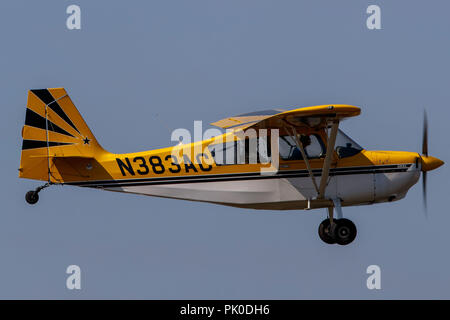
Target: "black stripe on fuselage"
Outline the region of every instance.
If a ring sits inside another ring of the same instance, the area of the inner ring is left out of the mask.
[[[285,171],[279,171],[274,175],[263,175],[259,172],[231,174],[205,175],[191,176],[181,176],[158,178],[129,179],[115,180],[91,181],[71,182],[66,184],[89,187],[100,187],[102,188],[111,187],[150,185],[205,182],[230,181],[262,179],[289,178],[309,177],[308,170],[287,170]],[[386,173],[399,172],[403,172],[407,171],[411,164],[401,165],[367,166],[355,167],[335,168],[330,170],[330,176],[360,174]],[[314,176],[321,176],[322,169],[316,169],[312,171]]]
[[[60,117],[75,130],[79,133],[81,132],[78,129],[64,111],[48,90],[49,89],[36,89],[30,91],[34,93],[34,94]]]
[[[49,120],[46,120],[46,119],[37,113],[32,110],[28,108],[27,107],[26,112],[25,125],[45,130],[47,130],[47,126],[49,131],[51,131],[68,136],[73,137],[75,137],[74,136],[65,130],[55,124]],[[46,121],[47,121],[47,125],[46,126]]]
[[[34,149],[39,148],[46,148],[47,146],[47,141],[29,140],[23,140],[22,150]],[[58,146],[68,145],[72,145],[74,143],[69,143],[55,142],[49,141],[48,144],[49,147]]]

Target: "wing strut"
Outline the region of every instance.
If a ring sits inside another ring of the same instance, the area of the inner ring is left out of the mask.
[[[317,194],[319,194],[319,189],[317,185],[316,181],[311,168],[309,161],[303,146],[294,127],[290,126],[293,135],[295,139],[295,142],[301,153],[306,165],[308,172],[309,175],[311,179]]]
[[[322,170],[322,174],[320,182],[319,190],[317,199],[323,199],[325,194],[325,190],[327,185],[329,174],[331,162],[333,155],[334,148],[339,125],[339,120],[334,120],[331,127],[331,131],[329,137],[328,135],[327,144],[326,156],[325,158]]]

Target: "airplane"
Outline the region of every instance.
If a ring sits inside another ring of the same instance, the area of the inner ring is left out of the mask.
[[[287,110],[275,109],[249,113],[220,120],[211,124],[227,131],[223,134],[199,141],[154,150],[122,154],[111,153],[102,148],[75,106],[64,88],[30,89],[28,94],[19,173],[20,178],[39,180],[46,183],[26,193],[25,199],[30,204],[37,204],[40,190],[52,185],[66,185],[153,196],[211,203],[241,208],[275,210],[305,210],[326,208],[327,218],[321,222],[318,229],[320,239],[328,244],[348,245],[356,238],[357,230],[354,222],[343,217],[343,207],[396,201],[402,199],[423,173],[423,194],[426,202],[426,173],[445,164],[442,160],[428,155],[428,127],[425,113],[424,118],[422,153],[399,151],[376,151],[364,149],[338,128],[344,119],[358,116],[361,111],[359,107],[341,104],[312,106]],[[270,131],[269,136],[245,134],[253,131]],[[258,149],[255,157],[248,156],[251,145],[256,145]],[[274,162],[278,163],[274,171]]]

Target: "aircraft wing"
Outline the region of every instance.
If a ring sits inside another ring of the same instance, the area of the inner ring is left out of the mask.
[[[256,123],[273,116],[284,112],[286,110],[280,109],[273,109],[269,110],[266,110],[253,112],[239,115],[227,118],[222,119],[210,124],[224,129],[231,129],[248,127]]]
[[[287,127],[293,127],[297,129],[308,127],[318,129],[327,126],[328,122],[335,120],[339,121],[349,117],[360,115],[360,108],[355,106],[338,104],[340,105],[322,105],[318,106],[304,107],[286,111],[279,109],[268,110],[240,115],[220,120],[211,124],[224,129],[243,130],[251,128],[256,129],[278,129],[283,130]]]

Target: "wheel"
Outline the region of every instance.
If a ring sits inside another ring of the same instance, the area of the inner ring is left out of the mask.
[[[332,244],[336,243],[336,242],[333,235],[332,234],[330,226],[330,220],[325,218],[319,226],[318,232],[321,239],[323,241],[328,244]],[[333,221],[336,222],[336,220]]]
[[[38,202],[39,198],[39,196],[37,192],[35,191],[28,191],[25,196],[26,202],[30,204],[36,204]]]
[[[336,226],[334,232],[335,242],[341,245],[347,245],[351,243],[356,237],[357,233],[357,230],[355,225],[351,220],[345,219],[340,219],[336,221]]]

